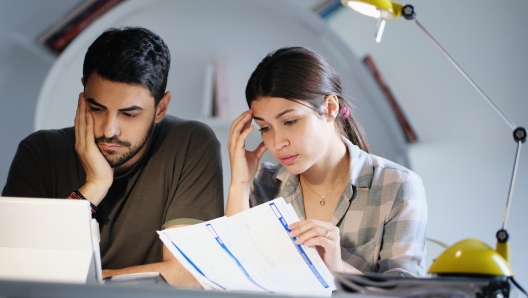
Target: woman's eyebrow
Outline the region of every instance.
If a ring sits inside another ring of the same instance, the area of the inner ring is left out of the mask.
[[[281,117],[285,114],[296,110],[294,109],[288,109],[286,110],[282,112],[281,112],[275,116],[275,119],[279,119]],[[253,116],[253,119],[262,121],[266,121],[265,120],[257,116]]]
[[[286,110],[280,113],[275,116],[275,119],[278,119],[284,115],[284,114],[294,111],[294,109],[290,109]]]

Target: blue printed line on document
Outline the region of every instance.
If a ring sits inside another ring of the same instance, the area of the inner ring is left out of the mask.
[[[217,242],[227,253],[236,263],[240,269],[248,279],[251,282],[257,286],[265,291],[270,291],[263,287],[253,280],[246,270],[240,262],[231,252],[226,246],[214,229],[211,224],[206,224],[206,226]]]
[[[295,246],[313,273],[320,282],[324,288],[328,288],[329,286],[321,275],[315,267],[312,262],[309,258],[304,250],[301,245],[299,245],[295,244],[295,242],[296,238],[291,238],[292,241]],[[275,214],[281,223],[284,228],[288,233],[291,232],[286,221],[280,212],[275,204],[276,203],[270,203],[269,205],[272,210]]]
[[[208,278],[196,265],[195,263],[190,260],[190,258],[188,258],[186,254],[184,254],[182,250],[173,242],[171,240],[171,242],[174,246],[180,253],[195,269],[197,271],[208,280],[224,290],[226,290],[227,289],[223,287],[217,283]]]

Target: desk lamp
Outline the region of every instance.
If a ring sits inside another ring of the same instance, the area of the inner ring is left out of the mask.
[[[510,204],[513,193],[515,178],[522,144],[526,139],[526,130],[522,127],[515,126],[499,109],[493,102],[477,85],[454,60],[428,32],[416,19],[415,8],[411,5],[405,5],[387,0],[340,0],[343,5],[362,14],[378,19],[377,31],[375,36],[378,44],[381,40],[386,21],[392,21],[401,16],[414,22],[421,30],[436,46],[502,118],[513,131],[513,137],[517,147],[508,195],[501,228],[496,234],[497,242],[495,251],[479,239],[467,239],[460,241],[449,247],[434,261],[428,272],[437,275],[468,275],[513,277],[513,272],[510,266],[508,235],[506,227]]]

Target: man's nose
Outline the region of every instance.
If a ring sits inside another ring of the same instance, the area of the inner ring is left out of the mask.
[[[105,119],[105,121],[103,125],[103,131],[104,135],[106,138],[110,138],[115,136],[119,136],[120,134],[119,124],[115,116],[111,115],[108,115]]]

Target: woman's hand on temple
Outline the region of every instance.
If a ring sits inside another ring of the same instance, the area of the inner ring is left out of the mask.
[[[262,141],[254,151],[248,151],[245,147],[245,142],[248,136],[254,129],[253,125],[251,125],[252,117],[252,109],[245,112],[232,122],[228,147],[231,170],[231,185],[236,184],[247,186],[249,186],[255,175],[258,168],[259,161],[266,150],[264,143]]]
[[[252,118],[252,111],[248,110],[234,120],[231,126],[228,148],[230,161],[231,173],[231,180],[225,214],[228,216],[241,212],[250,208],[249,203],[249,199],[250,185],[257,171],[259,161],[266,149],[263,142],[253,151],[246,150],[245,145],[245,141],[254,128],[251,124]]]

